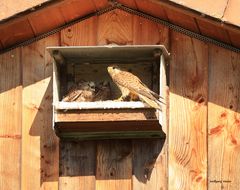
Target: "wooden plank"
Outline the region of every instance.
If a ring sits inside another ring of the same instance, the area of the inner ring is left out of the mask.
[[[216,2],[213,1],[203,0],[200,2],[201,1],[185,0],[171,0],[171,1],[188,8],[204,13],[204,14],[212,16],[216,18],[222,18],[223,15],[228,2],[228,0],[220,0]]]
[[[85,110],[80,111],[64,112],[58,112],[55,116],[55,121],[58,122],[77,122],[75,121],[89,122],[100,121],[98,122],[105,121],[137,121],[156,120],[157,118],[155,109],[132,109],[134,110],[128,109],[121,109],[119,110],[89,110],[91,111]]]
[[[158,139],[156,140],[133,140],[133,174],[132,178],[133,190],[145,190],[160,189],[167,190],[167,139]],[[134,16],[133,34],[133,44],[160,44],[165,45],[168,50],[169,47],[169,28],[156,23],[150,21],[142,17]],[[162,126],[166,135],[168,134],[167,130],[169,126]]]
[[[30,25],[27,19],[28,18],[19,18],[21,19],[17,19],[14,21],[1,26],[0,28],[1,32],[0,41],[1,39],[2,44],[5,48],[17,43],[22,42],[30,38],[34,38],[34,34]],[[12,32],[13,30],[14,32],[14,33]]]
[[[66,23],[77,18],[83,17],[84,16],[88,14],[96,11],[95,5],[94,4],[92,0],[70,0],[66,2],[65,1],[64,6],[59,6],[59,8],[64,18]]]
[[[149,140],[134,140],[133,143],[133,190],[155,190],[159,189],[163,190],[167,189],[166,185],[167,173],[165,166],[167,165],[166,153],[166,149],[164,150],[163,151],[165,140],[165,139],[160,140],[156,139],[152,140],[148,139]]]
[[[163,7],[159,4],[153,3],[152,1],[146,0],[135,0],[138,10],[142,11],[143,12],[147,13],[153,16],[166,20],[168,20],[166,13]]]
[[[230,38],[231,44],[236,47],[240,47],[240,40],[239,42],[240,34],[240,30],[239,32],[229,31],[228,30],[228,35]]]
[[[225,29],[224,28],[216,27],[211,23],[200,19],[197,19],[197,23],[199,27],[200,31],[201,34],[207,36],[221,41],[226,43],[231,44],[231,42],[227,33]]]
[[[132,158],[131,153],[132,149],[131,145],[131,141],[116,141],[112,140],[110,141],[98,141],[97,148],[97,158],[96,181],[96,190],[107,189],[119,190],[122,189],[131,189],[132,167]],[[97,45],[114,44],[121,45],[132,44],[133,40],[132,28],[133,24],[133,15],[120,10],[115,10],[98,17],[97,40]]]
[[[15,190],[20,190],[20,157],[20,153],[21,139],[4,138],[0,138],[0,185],[0,189],[8,190],[17,189]]]
[[[225,49],[212,45],[211,44],[209,54],[209,68],[211,72],[209,74],[209,92],[208,115],[208,186],[209,190],[222,189],[228,189],[235,190],[240,189],[240,181],[239,177],[240,167],[240,151],[239,147],[240,141],[240,110],[239,106],[240,88],[240,55]]]
[[[78,132],[98,132],[127,131],[161,131],[161,126],[159,126],[159,124],[157,120],[156,121],[152,120],[154,121],[141,121],[140,123],[136,121],[131,121],[105,122],[56,122],[55,127],[59,133],[67,133],[67,132],[71,133]]]
[[[199,31],[196,21],[195,23],[195,18],[188,15],[182,12],[177,11],[173,9],[165,7],[164,9],[170,22],[176,25],[180,26],[184,28],[192,31],[195,32],[199,33]]]
[[[50,45],[58,45],[58,34],[56,34],[27,46],[22,48],[23,78],[23,93],[22,98],[23,102],[22,115],[22,123],[23,127],[22,132],[22,157],[21,180],[21,189],[58,189],[58,142],[51,127],[52,127],[51,114],[52,116],[52,108],[51,104],[52,100],[52,66],[45,48]],[[31,176],[31,180],[29,180],[29,176]]]
[[[95,45],[97,40],[97,16],[96,18],[95,16],[88,19],[71,26],[61,31],[61,44],[64,46],[78,46],[76,45],[82,46],[91,45]],[[87,37],[86,35],[87,33]]]
[[[118,2],[128,7],[135,9],[137,9],[137,6],[135,0],[118,0]]]
[[[118,9],[112,11],[98,17],[98,31],[97,35],[98,39],[97,40],[99,45],[113,44],[122,45],[132,44],[133,35],[132,32],[133,15],[130,14]]]
[[[64,18],[61,13],[58,7],[54,6],[54,7],[47,8],[46,7],[44,11],[39,11],[32,14],[28,17],[30,23],[35,34],[35,35],[39,35],[45,32],[47,32],[64,24],[65,24]],[[50,18],[52,19],[49,19]]]
[[[100,10],[109,6],[109,1],[107,0],[93,0],[94,3],[98,11],[99,10]]]
[[[16,49],[4,54],[0,55],[0,127],[0,189],[4,189],[8,190],[13,189],[20,190],[20,159],[21,155],[20,151],[21,145],[21,95],[22,91],[21,76],[20,49]]]
[[[168,50],[169,46],[169,40],[168,36],[169,32],[169,28],[164,26],[150,21],[144,18],[138,16],[134,16],[133,33],[133,42],[134,44],[143,45],[155,45],[157,44],[164,45]]]
[[[21,102],[22,98],[21,96],[22,90],[21,73],[20,50],[16,49],[4,54],[0,55],[0,127],[0,136],[9,135],[16,135],[21,136]]]
[[[131,190],[132,163],[132,150],[131,141],[129,140],[119,141],[121,140],[107,140],[100,143],[99,143],[97,148],[96,179],[96,190],[103,190],[107,189],[116,190]]]
[[[95,190],[95,176],[96,160],[95,162],[96,156],[96,146],[95,142],[86,141],[84,142],[61,141],[60,144],[61,145],[60,150],[60,174],[59,189],[62,190]]]
[[[208,84],[208,46],[202,42],[172,31],[171,36],[171,51],[172,59],[170,63],[170,108],[169,141],[169,189],[194,189],[203,190],[207,189],[206,183],[207,181],[207,146],[206,141],[207,119],[207,108],[206,104],[208,96],[207,92]]]
[[[73,177],[68,173],[64,176],[60,173],[59,184],[59,189],[67,189],[65,188],[72,189],[88,189],[90,190],[95,188],[95,173],[92,171],[95,171],[96,156],[92,155],[93,150],[96,150],[96,141],[88,141],[83,143],[85,144],[82,146],[79,143],[74,146],[70,146],[67,142],[62,142],[61,144],[60,159],[60,163],[66,163],[67,159],[63,155],[72,155],[76,154],[81,156],[81,159],[75,160],[75,163],[71,158],[68,169],[73,171],[73,173],[76,169],[77,174]],[[77,46],[78,45],[96,45],[97,41],[97,32],[96,28],[97,26],[95,23],[96,17],[91,18],[79,23],[72,26],[71,27],[61,31],[61,45]],[[78,175],[79,171],[78,166],[76,166],[80,161],[83,166],[86,162],[86,167],[84,167],[84,173]],[[86,148],[81,148],[83,146]],[[80,160],[83,159],[83,161]]]

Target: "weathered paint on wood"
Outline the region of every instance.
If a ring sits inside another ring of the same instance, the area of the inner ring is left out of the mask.
[[[169,149],[169,181],[168,188],[172,190],[189,189],[204,190],[206,189],[207,175],[207,146],[206,141],[207,119],[207,104],[208,93],[208,46],[202,42],[188,37],[176,32],[171,32],[171,51],[172,59],[170,63],[170,107],[169,142],[168,151]]]
[[[21,144],[21,102],[22,91],[21,78],[21,73],[20,50],[16,49],[11,51],[0,56],[0,189],[8,190],[13,189],[20,190],[20,162],[21,150],[20,152]]]
[[[52,123],[51,118],[52,109],[50,104],[52,97],[52,82],[51,78],[52,72],[52,66],[50,61],[49,63],[49,57],[45,49],[49,45],[58,45],[58,35],[55,35],[22,48],[23,84],[23,93],[22,98],[23,102],[22,113],[23,116],[22,121],[22,156],[21,179],[21,189],[44,189],[48,188],[53,189],[57,189],[58,185],[58,145],[57,140],[51,128]],[[29,176],[31,176],[31,180],[29,180]]]
[[[211,45],[209,53],[209,91],[208,114],[208,186],[209,190],[222,189],[236,190],[240,188],[239,176],[240,168],[240,151],[239,147],[240,143],[240,109],[239,105],[240,89],[240,55],[224,49]]]

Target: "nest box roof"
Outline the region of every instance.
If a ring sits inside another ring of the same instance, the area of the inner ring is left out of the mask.
[[[221,0],[217,1],[205,0],[200,1],[190,0],[107,0],[42,0],[28,1],[24,0],[19,3],[14,3],[11,1],[6,1],[0,2],[0,29],[1,33],[0,38],[0,51],[3,51],[20,43],[31,39],[64,25],[72,21],[100,11],[113,6],[124,6],[137,11],[159,18],[168,22],[182,27],[191,31],[214,39],[238,48],[240,48],[240,11],[240,1],[228,0]]]

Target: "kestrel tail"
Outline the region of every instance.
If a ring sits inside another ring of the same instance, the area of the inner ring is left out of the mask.
[[[161,103],[164,103],[158,99],[162,98],[157,94],[149,89],[138,77],[131,73],[122,69],[119,66],[113,65],[107,68],[110,75],[114,82],[118,86],[122,93],[122,97],[132,96],[136,95],[150,106],[156,109],[161,110]]]

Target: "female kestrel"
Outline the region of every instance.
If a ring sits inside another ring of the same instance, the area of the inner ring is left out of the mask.
[[[150,106],[156,109],[161,110],[161,104],[162,102],[158,99],[163,98],[157,94],[149,89],[138,77],[131,73],[122,69],[118,66],[114,65],[107,67],[108,72],[110,75],[113,81],[118,87],[121,91],[122,95],[120,99],[124,100],[128,97],[130,97],[130,99],[134,99],[138,97],[145,102]]]

